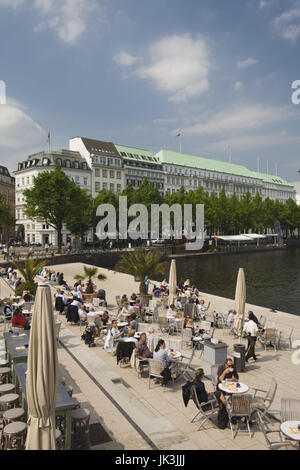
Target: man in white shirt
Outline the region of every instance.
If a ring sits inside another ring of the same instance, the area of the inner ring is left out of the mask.
[[[71,292],[72,295],[75,296],[80,299],[82,298],[82,294],[80,290],[79,290],[77,286],[74,286],[73,290]]]
[[[244,326],[243,331],[247,334],[248,344],[246,352],[245,362],[249,362],[248,361],[249,358],[253,357],[254,361],[258,360],[255,354],[255,345],[258,334],[264,341],[264,339],[260,332],[259,331],[257,324],[254,320],[254,316],[253,312],[249,311],[248,314],[249,321],[244,324]]]

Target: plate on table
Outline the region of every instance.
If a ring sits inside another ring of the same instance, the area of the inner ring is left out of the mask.
[[[141,335],[141,332],[136,332],[134,336],[135,338],[139,339]]]
[[[127,322],[121,322],[117,323],[117,326],[122,327],[127,326]]]

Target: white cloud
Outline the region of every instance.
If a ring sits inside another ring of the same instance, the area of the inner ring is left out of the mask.
[[[296,1],[293,7],[284,11],[282,14],[274,18],[271,23],[276,35],[281,37],[286,40],[293,42],[297,40],[300,35],[300,2]]]
[[[37,145],[42,143],[42,141],[46,139],[46,134],[39,124],[36,123],[31,117],[18,107],[7,104],[7,105],[0,105],[0,147],[13,150],[16,149],[22,149],[31,146]]]
[[[198,122],[189,127],[185,127],[184,131],[185,135],[212,135],[210,134],[225,135],[230,134],[235,136],[237,132],[250,132],[257,129],[279,123],[293,117],[297,116],[296,110],[294,110],[289,107],[280,107],[257,105],[246,105],[242,106],[237,106],[223,110],[211,117],[205,122]]]
[[[137,59],[136,58],[125,51],[123,51],[114,56],[113,59],[118,65],[123,66],[131,66],[135,63]]]
[[[244,87],[244,85],[241,81],[237,81],[234,86],[234,91],[238,91]]]
[[[68,44],[75,44],[78,40],[86,31],[88,26],[88,22],[99,9],[99,5],[96,0],[34,0],[34,7],[42,19],[38,25],[34,28],[35,32],[39,32],[43,30],[49,29],[54,31],[62,41]]]
[[[208,47],[204,38],[200,37],[193,39],[189,33],[182,35],[175,35],[166,37],[158,41],[149,48],[149,64],[139,68],[135,71],[140,78],[150,80],[154,82],[157,88],[168,93],[170,102],[179,103],[200,95],[209,89],[209,72],[212,66]]]
[[[237,61],[237,68],[242,69],[242,68],[246,68],[255,65],[257,62],[257,60],[253,58],[248,58],[244,60]]]

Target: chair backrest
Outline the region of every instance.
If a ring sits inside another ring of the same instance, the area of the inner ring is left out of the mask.
[[[233,395],[232,398],[231,411],[232,415],[239,415],[250,416],[251,412],[251,409],[252,395],[248,394],[244,394],[242,395]]]
[[[159,317],[165,317],[166,315],[166,311],[165,307],[161,306],[159,306],[158,309],[158,313]]]
[[[87,320],[88,324],[92,324],[93,325],[95,324],[95,320],[96,316],[95,315],[91,315],[87,314]]]
[[[214,364],[216,365],[211,365],[211,376],[212,382],[214,386],[217,386],[218,382],[218,377],[217,373],[219,368],[222,364]]]
[[[168,319],[165,317],[163,317],[159,316],[159,323],[161,327],[164,326],[162,327],[168,326]]]
[[[271,448],[271,441],[269,440],[268,435],[266,431],[265,425],[260,412],[259,409],[257,413],[258,419],[258,424],[260,429],[264,436],[268,447]]]
[[[266,328],[264,335],[265,341],[273,341],[275,342],[277,337],[276,332],[276,328]]]
[[[296,399],[282,398],[281,401],[281,409],[280,413],[282,422],[283,421],[300,421],[300,400]]]
[[[58,337],[60,330],[61,326],[61,322],[57,322],[53,325],[55,325],[55,335],[58,339]]]
[[[197,394],[195,385],[191,385],[190,392],[190,397],[193,401],[198,409],[203,412],[203,411],[200,405]]]
[[[185,341],[190,341],[192,337],[192,330],[189,328],[183,328],[182,331],[182,339]]]
[[[149,376],[153,375],[158,376],[160,376],[161,373],[164,367],[163,368],[163,364],[161,360],[152,359],[148,359],[149,367]]]
[[[200,323],[200,329],[205,330],[207,332],[209,332],[211,327],[211,323],[208,321],[204,321],[203,319]]]
[[[261,315],[259,321],[259,323],[262,327],[265,326],[266,321],[266,317],[263,315]]]
[[[135,307],[134,305],[133,309],[134,307],[134,312],[138,317],[140,315],[140,311],[139,307]]]
[[[277,387],[277,382],[273,377],[271,380],[270,386],[265,398],[266,398],[267,401],[269,401],[269,406],[273,401],[276,393]]]
[[[93,301],[92,302],[95,307],[98,307],[100,304],[100,299],[98,298],[93,298]]]

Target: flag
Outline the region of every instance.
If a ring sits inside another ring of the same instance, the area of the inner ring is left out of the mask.
[[[179,132],[176,136],[176,137],[181,136],[181,132]]]
[[[48,142],[50,139],[50,131],[48,131]]]

